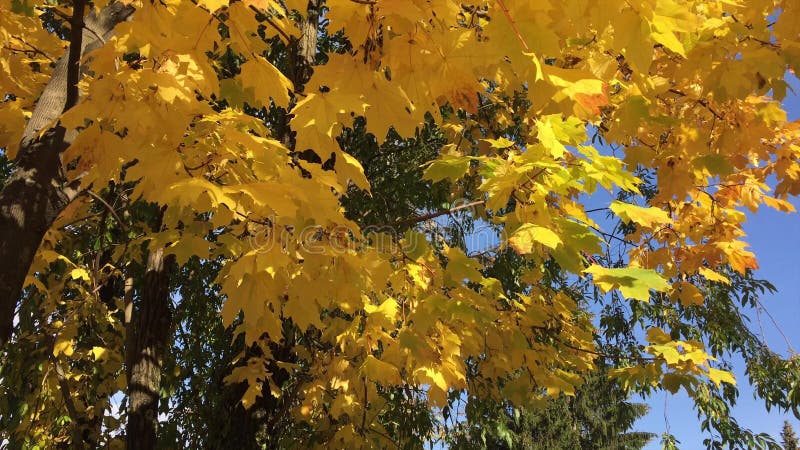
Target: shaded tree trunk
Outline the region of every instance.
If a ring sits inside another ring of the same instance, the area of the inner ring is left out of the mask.
[[[0,349],[10,339],[13,332],[13,319],[27,273],[43,236],[56,218],[77,193],[65,178],[59,155],[69,146],[68,132],[59,124],[38,136],[41,131],[77,102],[77,84],[82,56],[100,45],[112,35],[114,26],[133,14],[133,8],[116,2],[110,4],[98,14],[91,12],[84,18],[83,9],[86,1],[76,1],[69,50],[56,64],[51,78],[39,99],[26,129],[15,160],[15,169],[0,192]]]
[[[25,278],[41,240],[55,219],[71,199],[71,194],[65,189],[59,154],[67,147],[63,144],[64,128],[48,131],[42,138],[22,148],[16,161],[18,166],[0,194],[0,348],[11,338],[13,328],[13,320]]]
[[[175,263],[174,255],[165,255],[162,248],[151,250],[148,258],[137,310],[131,315],[126,314],[128,341],[126,358],[128,377],[128,420],[126,434],[128,450],[150,450],[156,447],[158,429],[158,406],[160,394],[161,372],[164,353],[168,346],[172,332],[172,316],[170,290],[170,277],[174,271]]]
[[[234,385],[227,385],[221,377],[219,381],[219,388],[224,392],[223,401],[223,409],[226,413],[226,417],[220,419],[220,423],[225,429],[221,436],[224,442],[216,442],[204,448],[228,448],[240,450],[258,450],[264,447],[271,448],[278,448],[285,429],[281,429],[282,420],[290,415],[289,406],[293,400],[284,397],[280,398],[273,397],[266,386],[262,394],[248,410],[243,407],[241,400],[247,388],[247,383],[241,383]],[[290,374],[273,362],[269,368],[274,382],[280,386],[289,379]],[[283,354],[273,354],[276,360],[287,362],[294,362],[292,357],[289,353],[291,345],[286,344],[272,347]],[[245,357],[241,359],[246,362],[249,358],[260,356],[260,349],[256,346],[252,346],[245,351]]]

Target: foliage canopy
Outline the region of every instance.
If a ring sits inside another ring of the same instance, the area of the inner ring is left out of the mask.
[[[728,360],[734,353],[743,356],[751,380],[767,405],[787,409],[800,404],[797,360],[782,360],[749,331],[742,310],[754,306],[769,284],[752,278],[758,262],[743,238],[744,209],[794,211],[788,197],[800,193],[800,124],[788,121],[780,103],[787,93],[786,71],[800,69],[800,3],[786,0],[462,1],[442,0],[217,0],[141,2],[0,0],[0,147],[15,166],[0,197],[4,222],[39,235],[1,235],[5,259],[18,240],[33,239],[35,249],[19,283],[3,273],[4,348],[0,438],[44,446],[88,440],[118,446],[122,422],[109,403],[139,375],[130,351],[172,347],[177,356],[157,357],[167,398],[205,390],[202,380],[246,386],[234,395],[244,407],[265,406],[291,425],[276,445],[391,447],[411,440],[397,425],[404,404],[422,412],[415,427],[430,427],[432,408],[447,408],[462,395],[510,408],[533,408],[556,395],[574,396],[586,375],[609,363],[611,376],[627,390],[687,390],[707,428],[715,429],[721,442],[773,446],[775,441],[740,428],[727,412],[737,395]],[[18,180],[59,192],[51,207],[28,211],[44,197],[15,187]],[[26,168],[48,155],[57,167],[51,184]],[[168,299],[154,316],[143,305],[159,295]],[[479,228],[488,246],[466,245]],[[38,215],[52,217],[36,227],[27,223]],[[139,323],[129,318],[133,307],[141,310]]]

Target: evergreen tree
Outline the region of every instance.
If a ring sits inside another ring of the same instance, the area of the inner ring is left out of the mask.
[[[798,447],[798,440],[792,427],[790,423],[785,420],[781,434],[782,443],[784,450],[798,450],[800,447]]]

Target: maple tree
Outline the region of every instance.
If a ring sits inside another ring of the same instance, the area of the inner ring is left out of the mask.
[[[796,360],[783,360],[751,339],[742,321],[721,323],[719,313],[740,319],[733,296],[758,288],[750,273],[758,265],[742,236],[743,208],[793,210],[787,198],[800,192],[800,129],[780,107],[787,90],[785,72],[800,65],[799,11],[796,2],[771,0],[745,2],[696,0],[563,2],[413,0],[373,1],[220,0],[144,2],[49,2],[0,0],[0,147],[14,166],[0,193],[0,331],[4,386],[30,386],[1,408],[8,433],[31,445],[120,445],[120,416],[111,413],[111,397],[127,391],[125,419],[129,449],[155,446],[162,379],[169,383],[167,348],[191,346],[188,340],[172,343],[173,318],[187,318],[171,298],[216,298],[198,319],[218,331],[215,349],[234,336],[238,352],[221,359],[234,366],[223,381],[246,386],[238,395],[243,406],[280,410],[307,443],[322,446],[392,446],[396,437],[386,413],[403,401],[426,411],[447,406],[455,392],[532,408],[550,396],[571,395],[607,352],[603,337],[626,336],[611,374],[627,389],[686,389],[712,428],[741,437],[723,406],[732,403],[734,376],[715,360],[742,353],[766,403],[788,409],[799,404]],[[368,203],[385,185],[375,182],[399,161],[381,153],[391,147],[424,158],[410,174],[408,204]],[[464,231],[447,236],[435,231],[437,218],[458,213],[486,225],[496,246],[476,252],[466,246]],[[601,206],[619,222],[610,230],[585,203],[603,189],[615,198]],[[571,281],[610,309],[597,328]],[[339,37],[321,52],[321,35]],[[409,137],[430,147],[402,145]],[[498,264],[513,256],[505,273]]]

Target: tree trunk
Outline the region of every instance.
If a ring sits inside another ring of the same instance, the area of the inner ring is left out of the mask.
[[[293,81],[298,89],[302,90],[302,86],[310,79],[312,72],[311,68],[314,64],[317,53],[318,36],[319,28],[320,0],[309,0],[307,7],[307,12],[306,17],[302,18],[299,25],[301,33],[298,43],[297,53],[299,57],[295,62],[295,66],[293,70],[297,71],[298,75]]]
[[[56,64],[51,78],[39,99],[27,126],[15,160],[15,169],[0,192],[0,350],[11,337],[13,330],[13,319],[26,276],[41,240],[57,216],[76,195],[65,178],[59,155],[68,147],[67,130],[58,124],[38,137],[40,132],[77,101],[77,84],[82,56],[100,45],[112,36],[114,26],[133,14],[133,8],[116,2],[110,4],[98,14],[92,12],[84,18],[80,7],[84,2],[77,1],[75,10],[79,13],[73,18],[73,29],[78,31],[71,36],[70,49]]]
[[[17,159],[17,168],[0,194],[0,349],[11,338],[14,316],[25,278],[36,251],[45,233],[60,212],[70,201],[69,195],[63,188],[64,184],[61,174],[59,154],[63,149],[63,127],[58,130],[50,130],[40,139],[22,149]]]
[[[174,270],[175,260],[174,255],[164,255],[163,249],[153,249],[148,257],[139,303],[135,316],[127,323],[129,336],[126,357],[128,376],[128,420],[126,432],[128,450],[147,450],[154,449],[157,441],[158,423],[158,404],[160,393],[161,372],[164,351],[168,348],[172,330],[172,318],[170,290],[170,277]]]

